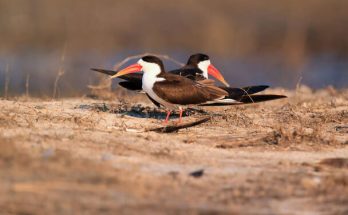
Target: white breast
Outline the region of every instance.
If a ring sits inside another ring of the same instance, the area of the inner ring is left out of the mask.
[[[155,82],[163,81],[166,79],[162,78],[158,78],[156,73],[150,72],[145,72],[142,78],[142,89],[153,99],[162,105],[168,108],[173,108],[176,106],[172,104],[167,102],[159,97],[153,90],[153,85],[154,87]]]

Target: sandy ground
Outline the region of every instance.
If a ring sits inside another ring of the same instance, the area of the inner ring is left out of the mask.
[[[88,98],[64,99],[54,101],[22,98],[0,101],[0,214],[179,214],[348,214],[348,90],[337,91],[331,88],[314,92],[304,86],[296,92],[278,89],[273,92],[289,95],[289,99],[241,106],[203,108],[206,113],[190,111],[184,121],[193,121],[203,117],[212,116],[209,122],[173,133],[167,134],[145,131],[160,126],[166,113],[154,108],[143,95],[119,96],[112,100],[92,99]],[[177,121],[174,116],[173,123]]]

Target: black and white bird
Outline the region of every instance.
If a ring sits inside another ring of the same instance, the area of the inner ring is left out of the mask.
[[[189,105],[195,105],[223,99],[228,96],[228,92],[210,84],[201,83],[201,81],[195,81],[179,75],[165,72],[163,62],[158,58],[154,56],[145,56],[136,63],[120,71],[110,78],[122,77],[121,76],[138,72],[142,70],[144,73],[142,77],[142,90],[153,100],[163,106],[167,109],[167,116],[165,122],[166,124],[168,122],[170,114],[172,110],[178,108],[180,112],[179,122],[181,122],[182,118],[183,107]],[[207,79],[203,79],[203,81]]]
[[[158,58],[154,56],[145,56],[139,60],[136,64],[131,65],[115,74],[110,78],[115,78],[141,71],[145,72],[142,77],[142,90],[154,101],[163,106],[167,109],[167,116],[165,122],[167,124],[171,111],[172,110],[178,108],[180,112],[179,122],[182,122],[182,117],[183,107],[190,105],[201,105],[218,103],[219,104],[230,104],[241,103],[241,102],[228,98],[229,94],[227,90],[221,88],[214,85],[214,81],[210,81],[206,79],[195,81],[182,76],[170,73],[166,73],[162,61]]]
[[[264,85],[249,86],[240,88],[235,88],[229,87],[229,85],[224,78],[219,70],[212,64],[210,59],[208,55],[200,53],[190,56],[185,66],[182,67],[182,68],[170,71],[168,73],[177,75],[182,76],[195,81],[201,81],[209,78],[209,74],[215,78],[225,85],[218,87],[228,92],[230,94],[226,98],[232,99],[238,101],[242,103],[252,103],[271,100],[283,98],[283,96],[279,97],[278,95],[252,95],[268,88],[270,86]],[[124,80],[119,83],[119,85],[129,90],[134,91],[142,91],[142,81],[143,73],[132,73],[118,77]],[[115,76],[119,71],[108,70],[102,69],[92,68],[92,70],[105,74],[112,76]],[[211,106],[227,105],[227,103],[215,103],[217,102],[208,104]],[[161,105],[155,101],[150,97],[148,96],[151,101],[157,106]]]
[[[227,87],[229,87],[229,85],[220,72],[211,62],[209,56],[204,54],[199,53],[190,56],[185,66],[182,67],[182,68],[170,71],[168,73],[179,75],[196,81],[206,79],[208,79],[210,75],[217,79]],[[142,90],[142,74],[138,73],[136,74],[130,74],[119,77],[121,79],[126,80],[119,83],[119,85],[129,90],[140,91]],[[92,70],[112,76],[118,73],[117,71],[94,68],[91,68]]]

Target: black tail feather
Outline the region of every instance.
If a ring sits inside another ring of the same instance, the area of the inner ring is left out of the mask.
[[[246,103],[254,103],[267,101],[279,99],[286,98],[288,97],[283,95],[277,95],[269,94],[267,95],[247,95],[242,97],[239,101],[239,102]]]
[[[258,85],[256,86],[251,86],[243,87],[242,89],[248,93],[249,94],[254,94],[262,91],[270,87],[267,85]]]
[[[231,99],[235,100],[239,100],[244,96],[245,96],[257,93],[262,91],[268,88],[270,86],[264,85],[260,85],[256,86],[251,86],[240,88],[235,88],[223,87],[219,87],[221,88],[228,92],[229,94],[228,98]]]

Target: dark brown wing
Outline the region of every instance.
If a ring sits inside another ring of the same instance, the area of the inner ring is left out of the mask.
[[[203,80],[195,81],[201,84],[208,85],[213,85],[214,86],[215,85],[215,81],[211,79],[201,79]],[[226,91],[228,90],[223,89],[225,88],[219,87],[218,88],[223,90]]]
[[[141,91],[142,89],[142,82],[141,80],[139,81],[125,81],[119,82],[119,85],[122,86],[122,87],[132,91]]]
[[[155,83],[153,89],[156,94],[161,98],[166,101],[173,104],[185,105],[194,104],[200,104],[218,99],[223,98],[229,94],[225,91],[215,86],[210,84],[208,85],[193,81],[189,79],[176,75],[166,73],[161,76],[167,80],[161,81]]]

